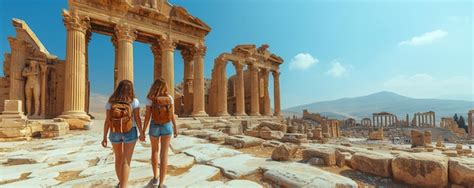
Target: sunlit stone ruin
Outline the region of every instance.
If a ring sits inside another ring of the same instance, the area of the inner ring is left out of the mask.
[[[286,96],[280,96],[280,67],[284,61],[269,44],[236,43],[233,49],[225,49],[211,62],[204,62],[207,48],[205,38],[211,31],[211,27],[182,7],[171,5],[167,0],[68,0],[68,9],[61,11],[66,34],[65,60],[60,59],[47,49],[24,20],[12,18],[15,35],[7,37],[11,51],[4,55],[4,77],[0,77],[0,187],[112,187],[117,184],[113,151],[100,145],[104,120],[90,115],[91,90],[89,76],[88,46],[92,35],[99,34],[109,36],[115,49],[114,67],[104,71],[114,72],[114,86],[123,79],[134,80],[133,41],[148,44],[152,53],[153,79],[164,77],[175,100],[179,136],[171,140],[166,185],[170,187],[413,187],[474,187],[474,158],[471,147],[474,143],[473,110],[467,111],[467,127],[460,127],[454,117],[438,117],[435,111],[394,113],[385,111],[372,112],[361,117],[337,118],[323,113],[304,110],[295,115],[285,117],[279,102]],[[149,138],[146,142],[137,142],[131,164],[129,183],[130,187],[147,187],[152,179]],[[174,85],[174,52],[183,56],[184,75],[180,84]],[[204,76],[205,64],[213,68],[209,79]],[[234,75],[228,75],[227,66],[236,71]]]

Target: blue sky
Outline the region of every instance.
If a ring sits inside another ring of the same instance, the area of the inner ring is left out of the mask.
[[[184,7],[191,13],[207,23],[213,29],[206,39],[208,49],[205,59],[205,76],[209,78],[215,57],[224,52],[229,52],[236,44],[251,43],[259,45],[266,43],[270,45],[269,50],[283,58],[285,62],[281,67],[281,99],[283,108],[320,101],[365,95],[380,91],[391,91],[411,97],[420,98],[431,98],[474,99],[473,72],[473,1],[359,1],[261,0],[257,1],[245,0],[204,0],[196,1],[172,0],[170,3]],[[62,23],[61,9],[67,8],[67,1],[39,0],[20,1],[16,0],[1,0],[0,5],[0,54],[10,52],[7,37],[15,34],[11,24],[11,18],[15,17],[25,20],[50,52],[64,60],[65,54],[65,29]],[[108,36],[94,34],[89,46],[90,78],[93,92],[107,95],[111,93],[113,85],[113,47]],[[148,45],[134,42],[135,82],[138,96],[144,96],[152,80],[153,59]],[[175,82],[181,82],[183,75],[183,67],[180,53],[175,54]],[[230,63],[227,67],[228,76],[235,73]],[[270,94],[274,89],[270,83]]]

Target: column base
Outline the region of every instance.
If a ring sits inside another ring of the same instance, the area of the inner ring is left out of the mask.
[[[260,113],[256,112],[252,112],[248,115],[251,116],[261,116]]]
[[[247,116],[247,114],[245,113],[234,113],[233,116]]]
[[[204,111],[200,111],[198,112],[193,112],[191,116],[194,117],[208,117],[209,115]]]
[[[227,112],[220,112],[219,114],[218,112],[216,116],[225,117],[229,116],[231,115]]]
[[[89,115],[83,111],[66,111],[68,112],[63,112],[62,114],[58,116],[58,118],[69,119],[79,119],[83,120],[90,121],[91,119]]]
[[[264,113],[263,116],[272,116],[274,114],[268,113]]]
[[[281,116],[283,115],[279,112],[276,112],[272,115],[277,116]]]

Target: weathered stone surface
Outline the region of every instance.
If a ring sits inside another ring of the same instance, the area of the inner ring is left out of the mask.
[[[245,132],[244,130],[244,135],[249,136],[255,137],[259,137],[260,136],[260,132],[256,130],[246,130]]]
[[[474,159],[472,158],[450,158],[448,163],[449,181],[456,184],[463,185],[467,187],[474,187]]]
[[[350,157],[351,159],[351,154],[348,152],[341,152],[338,150],[337,149],[335,153],[336,157],[336,162],[337,166],[342,167],[344,167],[346,164],[346,158]]]
[[[303,151],[303,160],[308,160],[315,157],[317,158],[321,158],[325,161],[325,165],[330,166],[336,165],[335,149],[324,147],[315,147],[311,148],[305,149]]]
[[[259,184],[248,180],[232,180],[225,183],[225,185],[229,187],[233,187],[252,188],[261,188],[263,187]]]
[[[237,155],[242,153],[236,150],[230,149],[213,144],[198,144],[194,146],[183,151],[187,154],[193,156],[198,163],[202,163],[210,161],[217,158],[233,156]]]
[[[90,129],[90,122],[88,121],[77,119],[65,119],[65,123],[66,121],[69,125],[69,129],[72,130],[86,130]]]
[[[208,136],[210,137],[208,139],[211,141],[224,141],[225,139],[228,135],[224,133],[220,132],[217,132]]]
[[[412,148],[415,147],[420,146],[424,146],[424,135],[421,131],[417,130],[412,130],[410,131],[411,137],[411,142]]]
[[[394,178],[399,181],[409,184],[417,186],[421,186],[442,187],[446,186],[448,182],[448,158],[444,157],[436,156],[428,154],[416,153],[408,154],[410,153],[401,153],[392,160],[392,170]]]
[[[358,152],[351,156],[351,166],[353,169],[368,173],[379,176],[386,177],[391,177],[392,173],[392,166],[391,168],[392,163],[391,162],[393,158],[393,156],[389,154],[378,153],[374,152]]]
[[[30,127],[17,128],[13,127],[0,127],[0,138],[12,138],[23,137],[27,137],[31,136],[32,132]]]
[[[266,140],[268,141],[264,141],[262,144],[262,146],[267,147],[277,147],[284,143],[274,140]]]
[[[324,159],[317,157],[312,157],[314,158],[310,158],[308,161],[308,165],[309,164],[314,166],[325,165]]]
[[[193,185],[196,183],[206,180],[208,180],[218,175],[220,171],[219,169],[211,166],[203,165],[198,165],[200,164],[196,165],[195,165],[185,173],[178,176],[167,176],[166,181],[166,185],[169,187],[184,187]]]
[[[295,154],[297,150],[296,147],[291,147],[286,144],[281,144],[281,145],[274,149],[271,156],[271,159],[277,161],[287,161],[291,159]]]
[[[236,135],[234,136],[230,136],[225,138],[225,144],[231,145],[235,147],[236,148],[241,148],[250,147],[254,146],[261,145],[264,140],[262,139],[248,136],[240,135]]]
[[[209,141],[205,141],[207,140],[191,137],[182,135],[175,138],[174,137],[170,143],[171,149],[175,152],[179,152],[191,147],[197,144],[205,143]]]
[[[280,131],[284,133],[286,132],[286,127],[288,127],[284,124],[279,123],[270,121],[264,121],[262,122],[258,125],[257,130],[259,130],[264,127],[268,127],[270,129],[274,131]]]
[[[264,166],[275,165],[280,165],[278,162],[268,161],[264,158],[254,157],[248,154],[242,154],[238,155],[227,157],[218,158],[211,161],[209,164],[213,166],[217,167],[221,169],[225,176],[234,179],[239,178],[256,173],[259,168]]]
[[[443,151],[442,153],[447,156],[450,157],[457,157],[458,155],[457,151],[451,150],[445,150],[447,151]]]
[[[323,188],[349,187],[347,188],[357,187],[357,183],[350,179],[345,177],[321,170],[319,168],[300,163],[292,162],[294,163],[287,163],[283,165],[263,167],[264,173],[264,178],[272,183],[282,187],[325,187]]]

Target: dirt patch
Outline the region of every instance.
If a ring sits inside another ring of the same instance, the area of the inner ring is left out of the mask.
[[[264,147],[260,145],[261,146],[256,146],[252,147],[244,148],[237,149],[232,147],[233,146],[225,145],[226,146],[230,148],[234,149],[247,154],[251,154],[257,157],[270,158],[274,149],[273,147]]]
[[[26,172],[28,173],[24,173],[20,175],[20,178],[6,181],[0,181],[0,185],[11,183],[24,180],[28,179],[28,176],[32,173],[30,172]]]
[[[61,183],[77,179],[82,178],[79,175],[81,171],[62,171],[64,172],[59,172],[59,177],[58,175],[55,179],[61,182]]]
[[[182,174],[188,171],[193,165],[190,166],[186,168],[174,168],[168,167],[167,174],[168,175],[173,176],[177,176]]]
[[[69,163],[71,161],[56,161],[58,162],[50,163],[48,165],[49,167],[62,165],[63,164]]]
[[[89,160],[87,161],[89,165],[89,167],[96,166],[97,164],[100,160],[101,159],[97,158],[95,159]]]
[[[27,164],[35,164],[36,162],[35,160],[27,159],[8,159],[7,162],[3,163],[3,165],[8,166],[18,165]]]
[[[272,187],[268,183],[263,181],[263,172],[262,170],[258,170],[257,173],[245,176],[241,178],[238,179],[248,180],[259,184],[264,188],[268,188]]]

